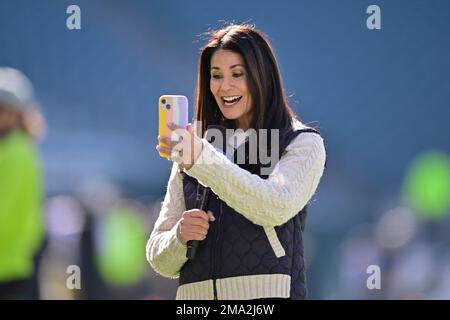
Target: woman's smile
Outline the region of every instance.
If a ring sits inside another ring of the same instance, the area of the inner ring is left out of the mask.
[[[231,96],[225,97],[227,96],[222,96],[222,99],[223,107],[231,107],[235,105],[241,100],[242,96]]]

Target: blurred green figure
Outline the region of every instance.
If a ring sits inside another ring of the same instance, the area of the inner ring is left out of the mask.
[[[146,260],[142,258],[142,248],[146,243],[146,230],[143,222],[139,214],[130,207],[115,207],[103,220],[101,235],[103,246],[99,246],[97,263],[103,279],[109,284],[118,287],[131,287],[138,284],[142,279],[146,271]]]
[[[412,163],[409,167],[406,175],[404,192],[409,205],[413,208],[415,213],[426,219],[438,221],[446,216],[450,213],[450,160],[448,156],[445,152],[430,150],[419,155]]]
[[[38,298],[37,282],[35,272],[35,255],[41,248],[44,236],[44,227],[41,209],[42,197],[42,186],[40,166],[33,139],[42,133],[43,120],[34,106],[33,99],[33,88],[27,77],[17,70],[9,68],[0,68],[0,299],[33,299]]]

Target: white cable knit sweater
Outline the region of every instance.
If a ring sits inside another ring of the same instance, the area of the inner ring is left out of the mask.
[[[263,179],[256,175],[250,173],[230,161],[204,139],[204,147],[199,157],[193,166],[184,172],[198,180],[201,184],[209,187],[228,205],[254,223],[267,228],[283,224],[297,214],[308,202],[314,194],[316,190],[323,173],[326,155],[323,139],[317,133],[302,133],[293,140],[286,148],[286,153],[282,156],[272,172],[267,179]],[[166,193],[159,216],[147,244],[147,258],[152,267],[163,276],[171,278],[178,278],[181,267],[187,260],[186,255],[187,247],[180,242],[177,236],[178,224],[182,214],[186,209],[184,200],[182,179],[178,165],[174,163],[170,176]],[[294,126],[299,129],[305,128],[298,120]]]

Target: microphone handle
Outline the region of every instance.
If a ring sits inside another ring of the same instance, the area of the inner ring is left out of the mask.
[[[200,198],[197,198],[196,204],[196,208],[198,208],[206,212],[208,208],[208,205],[210,193],[210,188],[204,187],[203,188]],[[199,240],[189,240],[187,243],[187,250],[186,257],[191,260],[195,258],[196,252],[200,242]],[[200,188],[200,183],[199,186]]]

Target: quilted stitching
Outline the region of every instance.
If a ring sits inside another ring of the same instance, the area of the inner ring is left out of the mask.
[[[253,223],[227,205],[214,194],[211,198],[209,209],[213,211],[217,218],[220,213],[220,205],[223,208],[219,231],[217,223],[211,223],[207,236],[198,249],[196,258],[185,263],[180,274],[180,285],[214,278],[222,278],[258,274],[270,274],[275,273],[291,275],[291,299],[307,299],[307,292],[304,261],[303,234],[307,206],[289,221],[282,225],[275,228],[279,239],[286,253],[285,257],[277,258],[262,227]],[[183,186],[187,210],[194,208],[198,180],[183,173]],[[287,137],[287,145],[299,134],[307,130],[297,130]],[[241,165],[241,167],[253,173],[259,171],[250,165]],[[212,268],[212,255],[216,255],[217,262],[214,275]],[[219,235],[220,240],[216,241]]]

